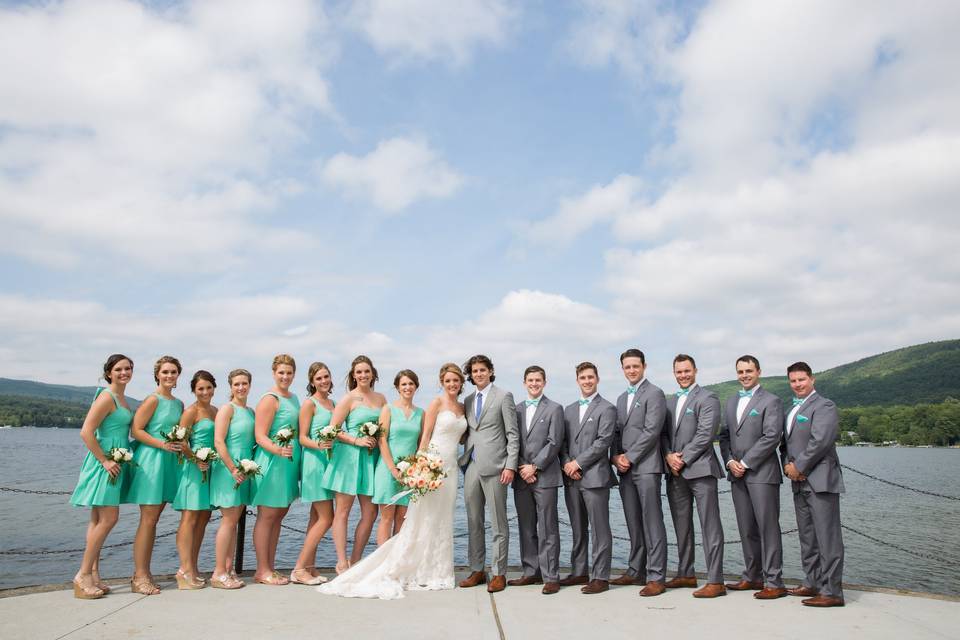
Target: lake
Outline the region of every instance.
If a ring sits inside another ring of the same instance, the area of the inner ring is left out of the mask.
[[[874,585],[956,595],[960,595],[960,502],[906,491],[847,471],[843,474],[847,490],[841,501],[842,523],[874,538],[925,556],[919,557],[844,529],[846,553],[844,579],[847,584]],[[77,429],[0,428],[0,487],[72,491],[85,451]],[[89,510],[70,506],[66,495],[35,495],[0,491],[0,551],[73,549],[83,546]],[[842,463],[893,482],[952,496],[960,496],[960,449],[867,448],[846,447],[839,450]],[[0,588],[68,581],[77,571],[80,553],[19,555],[0,554]],[[627,534],[618,493],[611,491],[611,524],[614,532],[613,567],[626,566]],[[132,574],[131,545],[104,551],[100,570],[109,578]],[[158,538],[152,567],[155,574],[174,573],[178,565],[173,535]],[[121,505],[120,521],[105,544],[131,543],[138,521],[137,505]],[[300,550],[303,535],[286,529],[281,536],[277,557],[277,567],[292,567]],[[797,535],[784,534],[784,577],[798,579],[802,577]],[[461,495],[458,501],[455,524],[455,562],[462,566],[466,557],[466,524]],[[726,540],[739,539],[730,493],[719,495]],[[780,523],[784,531],[797,528],[788,483],[783,484]],[[725,573],[739,573],[743,566],[739,543],[725,545]],[[212,570],[213,537],[217,523],[210,525],[201,553],[201,571]],[[305,528],[308,507],[297,501],[284,522],[292,528]],[[329,534],[320,544],[317,566],[334,566],[335,555]],[[180,515],[168,506],[160,520],[158,535],[175,531]],[[254,518],[247,518],[245,569],[255,567],[251,535]],[[511,519],[510,564],[519,565],[516,523]],[[561,566],[569,565],[569,531],[561,527]],[[664,512],[669,541],[675,541],[665,497]],[[670,546],[668,570],[676,570],[676,546]],[[696,547],[696,570],[704,571],[702,548]],[[560,518],[567,521],[561,495]],[[508,510],[513,517],[512,496],[508,500]],[[721,491],[728,488],[727,481],[720,482]],[[357,516],[355,505],[350,532]]]

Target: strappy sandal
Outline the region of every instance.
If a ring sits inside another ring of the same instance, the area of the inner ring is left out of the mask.
[[[195,590],[204,588],[204,583],[198,582],[196,576],[191,575],[186,573],[181,570],[177,570],[176,576],[177,586],[179,590]]]
[[[228,573],[226,573],[219,576],[215,575],[212,575],[209,582],[211,587],[214,588],[232,590],[241,588],[245,586],[245,583],[239,580]]]
[[[294,569],[290,574],[289,580],[293,583],[298,584],[313,586],[325,583],[328,580],[323,576],[311,574],[308,569]]]
[[[110,593],[112,590],[110,586],[103,582],[100,576],[98,571],[92,571],[91,573],[93,580],[93,582],[105,595]]]
[[[135,576],[130,579],[131,592],[143,595],[156,595],[160,593],[160,588],[152,580],[151,576]]]
[[[268,578],[262,578],[255,575],[254,578],[255,582],[262,584],[276,586],[281,586],[289,583],[288,579],[280,575],[277,571],[273,571]]]
[[[74,597],[80,599],[98,599],[104,597],[105,593],[100,588],[95,585],[83,585],[83,578],[78,579],[76,576],[73,581],[73,585]]]

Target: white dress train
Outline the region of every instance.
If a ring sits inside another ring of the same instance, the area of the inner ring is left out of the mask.
[[[320,593],[351,597],[390,599],[404,598],[404,590],[431,590],[452,589],[455,585],[453,558],[453,514],[457,491],[458,471],[456,465],[459,441],[467,426],[465,418],[445,409],[439,413],[430,442],[438,451],[443,461],[447,475],[442,486],[409,505],[404,523],[399,533],[391,538],[370,555],[328,583],[316,588]]]

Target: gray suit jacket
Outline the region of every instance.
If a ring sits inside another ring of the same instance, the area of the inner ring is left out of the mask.
[[[717,458],[713,443],[720,423],[720,403],[716,394],[697,385],[690,390],[683,408],[683,414],[677,421],[676,410],[678,397],[672,393],[666,400],[666,418],[662,439],[663,452],[682,452],[682,458],[685,464],[680,473],[686,480],[710,476],[717,478],[723,478],[722,466]]]
[[[612,444],[616,428],[616,408],[598,394],[589,405],[581,423],[579,402],[575,402],[567,406],[564,413],[566,431],[561,456],[563,463],[575,460],[582,470],[581,486],[585,488],[608,488],[616,485],[609,458],[609,451]],[[568,477],[564,477],[564,483],[571,482]]]
[[[520,464],[533,464],[539,471],[535,485],[542,487],[561,487],[563,477],[560,461],[560,454],[564,439],[565,429],[563,410],[560,404],[549,399],[543,395],[533,415],[531,429],[526,428],[526,405],[524,401],[516,404],[517,420],[520,433],[520,447],[519,456]],[[530,485],[517,475],[514,481],[514,489],[525,489]]]
[[[724,466],[731,459],[740,460],[749,467],[743,479],[748,483],[769,484],[782,484],[782,472],[776,452],[782,437],[784,420],[781,401],[779,397],[758,386],[743,413],[740,421],[735,417],[739,397],[735,395],[729,398],[726,404],[723,422],[719,435],[719,440]],[[733,481],[738,480],[728,471],[728,480]]]
[[[644,379],[634,395],[632,410],[625,405],[628,395],[625,391],[617,399],[617,428],[611,455],[625,454],[633,465],[627,473],[638,474],[665,473],[661,442],[666,408],[665,397],[661,389]]]
[[[785,426],[781,454],[783,464],[793,462],[801,474],[805,475],[810,486],[816,492],[841,493],[845,491],[840,464],[835,444],[839,429],[839,416],[835,403],[816,392],[804,402],[795,416],[788,437]],[[793,482],[793,491],[797,492],[801,483]],[[788,416],[793,407],[784,408],[784,414]]]
[[[464,401],[465,414],[468,426],[464,442],[464,452],[459,459],[459,465],[464,469],[471,464],[477,464],[479,475],[483,476],[498,475],[505,469],[517,470],[519,447],[519,436],[515,403],[511,394],[490,383],[484,396],[479,422],[475,416],[475,406],[476,392],[470,394]]]

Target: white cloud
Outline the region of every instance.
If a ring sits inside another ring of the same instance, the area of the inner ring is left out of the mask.
[[[399,212],[418,200],[426,198],[443,198],[451,195],[457,191],[464,181],[463,177],[448,166],[423,139],[393,138],[379,143],[374,151],[362,157],[339,153],[326,162],[321,169],[321,178],[327,185],[344,190],[350,197],[364,199],[369,198],[378,208],[391,213]]]
[[[485,45],[496,46],[503,44],[519,11],[503,0],[406,0],[402,2],[387,0],[361,0],[354,3],[348,15],[348,22],[361,31],[381,55],[402,60],[439,60],[453,64],[462,64],[468,61],[475,49]]]
[[[123,255],[149,267],[151,253],[160,245],[174,258],[167,264],[228,268],[239,258],[239,248],[257,238],[274,247],[292,242],[296,236],[273,230],[256,220],[289,193],[289,181],[274,181],[269,172],[276,153],[297,142],[299,117],[308,112],[334,115],[321,70],[331,53],[315,43],[327,27],[323,13],[307,0],[287,2],[281,12],[269,1],[207,2],[156,9],[125,0],[67,1],[59,4],[0,9],[0,213],[12,252],[49,265],[67,266],[91,255]]]

